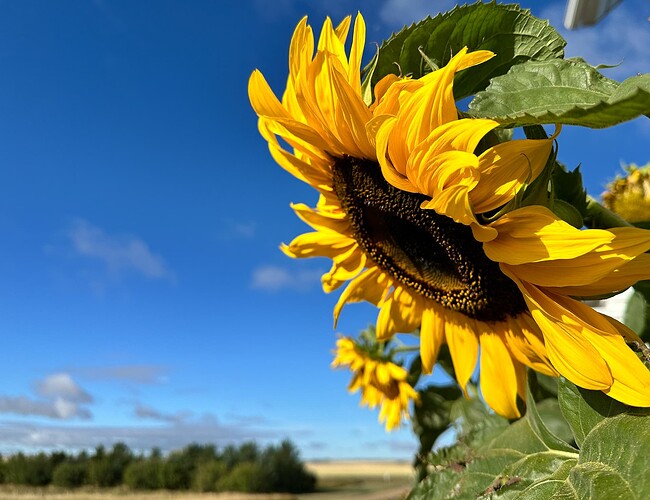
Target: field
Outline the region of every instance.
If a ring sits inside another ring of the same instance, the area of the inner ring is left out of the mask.
[[[296,495],[275,494],[254,495],[234,493],[204,493],[155,491],[151,492],[131,492],[125,489],[68,491],[52,488],[31,488],[0,485],[0,499],[5,500],[180,500],[323,500],[346,499],[373,500],[399,500],[404,498],[412,483],[412,468],[408,462],[383,461],[319,461],[306,463],[307,467],[318,477],[318,491],[312,494]]]

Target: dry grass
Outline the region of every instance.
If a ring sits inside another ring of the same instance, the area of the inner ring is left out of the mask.
[[[0,485],[0,500],[193,500],[331,500],[340,499],[377,500],[397,500],[404,499],[412,484],[414,472],[409,463],[393,461],[318,461],[306,463],[307,468],[318,477],[318,492],[301,495],[277,494],[264,494],[256,495],[237,493],[208,493],[160,491],[148,492],[133,492],[124,488],[106,490],[86,489],[71,491],[50,487],[46,488],[33,488],[4,485]]]

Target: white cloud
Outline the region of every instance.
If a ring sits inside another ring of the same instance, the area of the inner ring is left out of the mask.
[[[565,57],[581,57],[593,65],[605,64],[610,65],[621,64],[615,68],[600,70],[609,77],[620,80],[639,73],[647,72],[650,67],[650,23],[646,15],[639,15],[638,9],[623,1],[594,27],[587,27],[574,30],[566,30],[563,26],[563,19],[564,11],[557,8],[549,8],[542,12],[542,17],[547,17],[553,25],[567,41],[565,52]]]
[[[34,384],[35,390],[40,399],[24,396],[0,396],[0,413],[6,413],[27,416],[36,416],[66,420],[75,418],[90,419],[92,414],[84,405],[93,402],[92,396],[80,387],[68,374],[60,373],[48,376],[44,379]]]
[[[319,270],[298,270],[291,272],[284,268],[276,266],[261,266],[253,271],[251,286],[255,289],[273,292],[283,289],[289,289],[299,291],[305,291],[310,289],[319,283],[323,271]]]
[[[104,263],[110,273],[117,274],[127,271],[133,271],[152,279],[161,278],[172,278],[173,274],[161,256],[152,253],[147,244],[139,238],[131,235],[109,235],[102,229],[91,224],[85,220],[79,219],[74,222],[68,234],[74,249],[79,255],[95,259]]]
[[[115,380],[140,384],[157,384],[166,382],[169,367],[158,365],[117,365],[119,366],[91,367],[74,368],[69,370],[84,378],[99,380]]]
[[[219,423],[214,417],[207,416],[191,422],[175,423],[168,425],[144,426],[108,426],[86,425],[82,426],[64,425],[39,425],[16,422],[0,422],[0,452],[9,452],[26,449],[39,450],[51,448],[88,449],[100,444],[109,446],[117,442],[124,442],[133,450],[149,450],[154,447],[158,447],[165,451],[178,449],[192,443],[213,443],[220,447],[230,444],[237,444],[250,440],[263,441],[275,441],[279,435],[294,435],[288,431]]]
[[[35,384],[36,392],[41,396],[47,398],[63,398],[71,402],[78,403],[89,403],[93,401],[93,397],[80,387],[72,378],[68,373],[56,373],[48,376]]]
[[[134,411],[136,417],[143,419],[147,419],[161,422],[165,422],[175,424],[181,424],[187,420],[192,415],[191,412],[186,411],[182,411],[174,413],[165,413],[148,406],[140,404],[137,404]]]

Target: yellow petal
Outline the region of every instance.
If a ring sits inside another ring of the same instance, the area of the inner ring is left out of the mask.
[[[542,334],[537,325],[529,314],[525,313],[520,315],[516,318],[509,319],[505,328],[505,340],[513,357],[521,363],[539,372],[549,376],[559,376],[558,372],[552,365],[548,357]]]
[[[333,258],[349,249],[351,245],[356,245],[356,241],[333,231],[321,231],[315,232],[305,233],[296,237],[288,246],[284,245],[281,248],[285,254],[295,258],[318,257],[326,257]]]
[[[498,237],[491,241],[484,243],[484,249],[486,254],[491,260],[512,265],[562,259],[572,259],[589,253],[599,247],[610,243],[614,238],[614,234],[610,231],[593,229],[587,230],[580,230],[561,220],[546,207],[538,206],[528,206],[509,212],[489,226],[498,231]],[[567,240],[572,243],[567,246]]]
[[[446,340],[448,344],[458,383],[468,397],[466,387],[475,369],[478,356],[478,350],[479,344],[475,330],[474,321],[461,314],[452,313],[448,315],[445,331]]]
[[[444,67],[425,76],[421,80],[424,86],[413,93],[409,101],[404,103],[400,110],[398,121],[400,127],[406,127],[406,141],[410,150],[412,150],[429,135],[431,131],[444,124],[457,120],[458,116],[453,93],[453,80],[456,72],[479,63],[493,56],[487,53],[467,55],[467,46],[458,52]]]
[[[402,163],[402,171],[397,170],[392,161],[393,155],[388,152],[389,145],[396,123],[396,118],[385,116],[369,123],[370,130],[377,129],[375,140],[376,142],[377,158],[381,168],[384,178],[392,185],[399,189],[412,192],[417,190],[406,176],[406,162]],[[406,156],[405,153],[401,156]]]
[[[616,269],[600,279],[587,285],[573,286],[564,286],[556,288],[548,288],[552,292],[564,295],[583,297],[595,296],[609,293],[622,291],[633,285],[640,280],[650,279],[650,254],[645,253],[639,255],[631,261]]]
[[[517,405],[518,379],[514,362],[505,343],[501,333],[488,328],[483,329],[480,335],[480,345],[481,349],[480,360],[480,382],[481,392],[488,405],[498,414],[510,419],[521,417]]]
[[[373,267],[364,272],[351,281],[341,295],[334,308],[334,325],[335,327],[342,309],[345,304],[363,301],[367,301],[377,306],[383,300],[390,289],[391,281],[382,271],[375,267]]]
[[[335,87],[341,112],[339,123],[339,131],[342,126],[341,121],[346,124],[349,131],[351,141],[345,143],[349,150],[350,156],[356,152],[358,158],[375,159],[376,155],[375,151],[368,139],[366,131],[366,125],[372,117],[372,114],[361,98],[360,93],[355,93],[354,89],[343,79],[343,75],[337,72],[332,72],[332,81]]]
[[[481,184],[472,194],[472,201],[478,213],[484,213],[497,208],[509,202],[523,185],[531,182],[539,176],[547,161],[552,149],[552,139],[545,140],[515,140],[502,143],[490,148],[479,156],[479,169],[481,173]]]
[[[445,338],[445,324],[444,311],[438,311],[439,307],[431,303],[430,306],[424,309],[422,313],[422,319],[420,331],[420,353],[422,364],[422,371],[426,374],[431,374],[437,358],[439,350]]]
[[[356,17],[355,22],[349,60],[348,81],[357,95],[361,96],[361,80],[360,69],[363,56],[363,51],[365,46],[366,30],[365,20],[359,12]]]
[[[346,252],[339,255],[334,258],[330,271],[322,276],[322,282],[323,288],[326,293],[330,293],[345,283],[345,282],[354,278],[362,271],[366,264],[366,255],[355,245]]]
[[[490,131],[497,127],[498,123],[492,120],[484,119],[461,119],[442,124],[430,132],[412,151],[413,163],[417,164],[446,151],[461,151],[470,154],[474,157],[468,165],[479,167],[479,159],[473,154],[480,140]]]
[[[291,39],[289,55],[290,80],[296,80],[302,68],[306,68],[311,61],[314,49],[314,41],[312,29],[307,23],[307,16],[304,16],[297,26]]]
[[[280,166],[300,180],[309,184],[315,188],[321,190],[331,190],[331,174],[326,173],[316,162],[306,162],[299,159],[295,156],[285,151],[275,144],[269,141],[268,147],[272,156]]]
[[[650,406],[650,371],[627,345],[621,333],[615,328],[615,324],[606,317],[585,304],[566,297],[554,296],[558,306],[563,308],[566,317],[583,327],[583,335],[597,350],[608,366],[612,374],[613,382],[609,390],[604,390],[609,396],[628,405],[644,407]]]
[[[377,339],[383,341],[389,339],[397,332],[406,333],[413,331],[420,325],[423,307],[421,297],[399,286],[397,286],[382,305],[377,319],[376,332]]]
[[[556,295],[551,296],[546,292],[530,284],[521,281],[502,263],[501,268],[504,273],[513,279],[522,293],[534,320],[544,336],[545,344],[550,361],[558,372],[572,382],[581,387],[596,390],[605,390],[610,388],[613,381],[613,377],[607,364],[599,352],[585,336],[585,328],[571,317],[567,310],[558,304]]]

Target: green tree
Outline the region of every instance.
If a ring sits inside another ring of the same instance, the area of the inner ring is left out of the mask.
[[[123,474],[127,466],[133,458],[132,454],[128,447],[123,443],[116,443],[110,452],[106,453],[105,448],[101,445],[96,448],[95,455],[90,459],[90,483],[100,487],[110,487],[118,485],[122,482]]]
[[[186,490],[190,489],[192,482],[192,478],[195,466],[190,456],[182,451],[177,451],[171,453],[163,463],[162,472],[162,480],[164,488],[172,490]]]
[[[220,479],[228,474],[228,469],[225,462],[214,459],[213,460],[205,461],[198,464],[193,476],[192,485],[194,490],[202,492],[212,492],[217,491],[217,483]]]
[[[88,478],[88,464],[82,461],[73,460],[75,461],[66,461],[59,464],[54,470],[52,476],[52,484],[66,488],[76,488],[85,484]]]
[[[288,440],[284,440],[278,447],[270,446],[266,449],[260,461],[261,465],[265,472],[264,476],[268,482],[268,490],[275,492],[301,493],[314,491],[316,483],[316,477],[307,471],[303,463],[301,462],[297,448]]]
[[[124,471],[123,482],[132,489],[149,490],[155,490],[163,487],[163,462],[157,457],[144,458],[130,462]]]
[[[244,462],[238,464],[225,476],[219,479],[216,485],[217,491],[244,492],[255,493],[268,492],[268,482],[266,478],[266,472],[260,464],[252,462]]]

